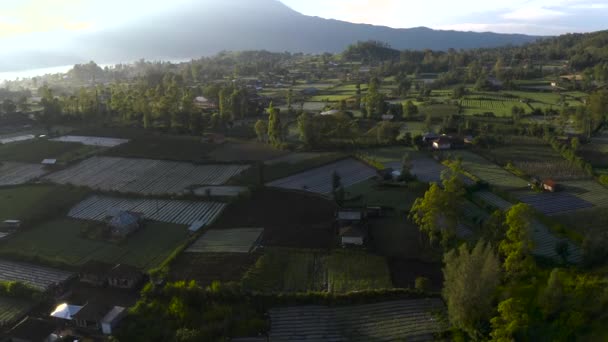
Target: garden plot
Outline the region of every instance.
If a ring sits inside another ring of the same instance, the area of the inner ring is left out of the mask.
[[[109,216],[119,211],[129,211],[142,213],[146,219],[162,222],[184,225],[191,225],[195,223],[200,226],[205,226],[212,222],[223,210],[226,204],[217,202],[198,202],[178,200],[144,199],[120,198],[101,196],[91,196],[72,208],[68,214],[69,217],[78,219],[103,221]]]
[[[237,229],[231,229],[211,230],[207,231],[185,251],[187,252],[194,253],[250,253],[257,243],[260,240],[264,230],[263,228],[239,228]]]
[[[107,191],[115,191],[127,193],[154,194],[180,194],[193,185],[221,185],[247,168],[247,165],[197,165],[189,163],[144,159],[134,159],[114,157],[92,157],[70,168],[52,174],[44,179],[61,184],[69,184]]]
[[[23,184],[27,182],[42,176],[47,173],[44,169],[43,165],[21,163],[15,162],[2,162],[0,165],[0,186],[5,186]]]
[[[526,188],[529,184],[522,179],[512,174],[495,164],[469,151],[453,151],[454,155],[462,157],[462,167],[470,173],[493,186],[503,189],[511,189]]]
[[[0,328],[6,325],[12,324],[17,320],[25,316],[28,312],[33,307],[33,303],[30,301],[21,299],[6,297],[0,297]]]
[[[62,283],[70,279],[73,275],[73,273],[57,269],[30,264],[5,260],[0,260],[0,281],[18,281],[29,285],[42,291],[45,291],[51,287]]]
[[[271,341],[383,341],[410,340],[415,341],[434,340],[434,335],[449,329],[446,320],[441,317],[445,315],[445,307],[441,299],[435,298],[399,300],[370,304],[332,307],[320,306],[304,306],[277,308],[270,310],[271,327],[269,336]]]
[[[376,176],[376,171],[372,168],[361,162],[354,159],[345,159],[334,163],[300,173],[268,183],[267,186],[289,189],[303,190],[323,194],[329,194],[332,190],[332,175],[335,171],[341,178],[341,183],[345,188]]]
[[[576,210],[578,210],[593,207],[593,204],[566,192],[558,192],[556,193],[538,193],[519,195],[518,198],[523,202],[528,204],[545,215],[554,215]]]
[[[49,139],[52,141],[72,143],[80,143],[84,145],[90,146],[105,147],[113,147],[121,145],[130,141],[127,139],[111,138],[103,137],[81,136],[74,136],[68,135],[53,139]]]
[[[24,141],[31,140],[36,138],[36,136],[32,134],[27,134],[25,135],[14,136],[6,137],[0,137],[0,144],[6,144]]]

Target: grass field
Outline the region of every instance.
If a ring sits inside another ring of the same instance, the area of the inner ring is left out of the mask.
[[[81,231],[88,224],[81,221],[66,219],[57,219],[18,233],[13,236],[8,240],[0,242],[0,255],[6,255],[29,260],[39,260],[52,264],[56,263],[77,266],[91,260],[96,260],[111,263],[123,263],[146,269],[150,269],[157,266],[178,246],[185,241],[188,235],[186,227],[182,226],[151,222],[121,243],[113,243],[104,241],[87,239],[81,236]]]
[[[454,105],[446,104],[436,104],[426,105],[427,104],[418,106],[420,116],[425,116],[429,114],[434,118],[442,118],[446,116],[458,114],[458,107]]]
[[[5,325],[13,323],[17,320],[24,316],[34,305],[32,301],[21,299],[12,298],[4,297],[0,297],[0,328]]]
[[[268,249],[244,277],[242,283],[246,289],[268,292],[291,292],[324,291],[343,293],[368,289],[392,288],[389,269],[385,258],[376,256],[360,251],[333,251],[330,255],[320,251],[306,250],[281,249]]]
[[[426,189],[426,184],[412,183],[407,187],[398,187],[382,186],[375,180],[370,179],[346,188],[346,192],[347,198],[353,198],[344,205],[353,206],[366,206],[364,205],[389,207],[394,209],[399,212],[409,209],[417,197],[421,196]]]
[[[0,188],[0,220],[13,219],[18,219],[26,221],[39,220],[66,214],[70,207],[85,197],[88,192],[83,189],[65,186],[45,185],[26,185],[16,187],[4,188]]]
[[[207,158],[214,161],[223,162],[234,162],[257,161],[264,161],[283,156],[287,154],[287,152],[273,148],[271,145],[253,141],[248,141],[244,142],[228,142],[214,149],[207,154]]]
[[[101,150],[100,148],[73,143],[56,142],[43,139],[37,139],[28,141],[4,145],[0,145],[0,161],[14,161],[30,163],[40,163],[44,158],[57,159],[59,163],[67,163],[75,160],[82,159],[95,153]]]

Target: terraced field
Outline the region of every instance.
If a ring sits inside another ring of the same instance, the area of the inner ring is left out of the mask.
[[[533,220],[530,227],[530,236],[534,244],[533,254],[552,259],[558,259],[559,257],[556,251],[556,245],[562,241],[567,241],[569,253],[568,261],[574,263],[578,263],[582,261],[582,253],[580,248],[570,241],[558,238],[543,224],[535,220]],[[488,191],[474,193],[474,196],[502,210],[508,210],[512,205],[511,203]]]
[[[23,184],[40,177],[47,173],[42,165],[36,164],[30,164],[14,162],[0,162],[0,186],[6,186]]]
[[[563,183],[564,191],[572,194],[579,198],[592,204],[599,207],[608,207],[608,190],[607,188],[592,180],[581,180],[577,181],[568,181]]]
[[[89,187],[95,189],[128,193],[153,194],[180,194],[193,185],[221,185],[234,176],[247,169],[248,165],[197,165],[189,163],[143,159],[134,159],[115,157],[92,157],[70,168],[57,172],[45,177],[45,180],[61,184],[70,184]]]
[[[69,135],[53,139],[49,139],[52,141],[74,143],[78,143],[89,146],[108,147],[113,147],[121,145],[130,141],[128,139],[110,138],[103,137],[83,136],[73,136]]]
[[[329,194],[332,190],[332,175],[335,171],[341,178],[341,183],[345,188],[376,176],[376,171],[371,167],[355,159],[345,159],[320,167],[267,183],[267,186],[289,189],[303,190],[323,194]]]
[[[145,219],[162,222],[184,225],[190,225],[195,224],[205,226],[214,221],[221,213],[227,204],[216,202],[200,202],[176,200],[137,199],[127,198],[120,198],[94,195],[88,198],[78,204],[69,211],[68,216],[78,219],[104,221],[107,217],[120,211],[129,211],[142,213]]]
[[[24,317],[33,306],[32,302],[27,300],[5,297],[0,297],[0,328],[6,325],[12,324],[21,318]]]
[[[186,252],[191,253],[249,253],[260,239],[264,229],[262,228],[239,228],[235,229],[230,229],[210,230],[206,231],[203,235],[187,248]]]
[[[472,152],[460,150],[462,151],[452,151],[453,155],[462,157],[462,167],[475,176],[485,181],[491,185],[504,190],[509,190],[522,189],[526,188],[528,183],[522,179],[512,174],[495,164]]]
[[[333,307],[317,306],[307,306],[276,308],[270,310],[271,329],[269,336],[270,341],[386,341],[434,341],[434,335],[448,329],[445,317],[445,306],[439,298],[422,299],[391,301],[372,304]]]
[[[52,286],[63,282],[71,278],[74,274],[70,272],[62,270],[26,263],[9,261],[0,259],[0,281],[17,281],[22,282],[43,291],[45,291]]]

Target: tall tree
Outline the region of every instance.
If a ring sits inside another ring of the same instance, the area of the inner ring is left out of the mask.
[[[465,331],[473,338],[480,339],[489,332],[489,321],[493,313],[493,306],[497,288],[500,282],[500,262],[491,245],[480,240],[470,252],[466,244],[462,244],[459,248],[450,251],[444,255],[444,286],[442,293],[447,304],[450,323],[454,326]]]
[[[524,276],[530,272],[534,266],[534,262],[531,253],[533,245],[529,232],[532,219],[532,213],[531,208],[526,204],[520,203],[511,207],[506,214],[506,224],[508,228],[506,233],[506,237],[500,244],[499,249],[504,258],[504,267],[507,274],[512,277]]]
[[[270,143],[275,146],[279,145],[282,141],[282,130],[280,118],[280,110],[274,107],[272,102],[271,102],[267,111],[269,115],[268,131],[268,135]]]

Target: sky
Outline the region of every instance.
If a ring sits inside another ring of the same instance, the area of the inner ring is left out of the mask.
[[[285,4],[304,14],[355,22],[389,26],[395,28],[403,28],[424,26],[436,29],[448,29],[470,31],[489,31],[501,33],[521,33],[535,35],[554,35],[573,32],[587,32],[608,29],[608,0],[438,0],[280,0]]]

